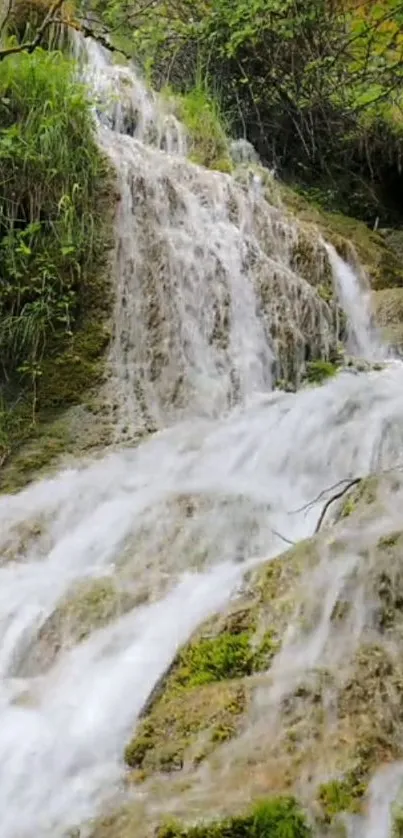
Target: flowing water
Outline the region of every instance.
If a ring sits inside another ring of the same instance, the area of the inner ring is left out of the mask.
[[[338,480],[397,463],[403,456],[403,368],[397,363],[361,376],[345,372],[320,388],[301,389],[296,395],[271,390],[274,375],[300,375],[309,351],[326,357],[338,341],[339,310],[326,303],[317,289],[329,265],[329,253],[319,235],[312,242],[315,257],[308,279],[298,272],[293,256],[301,231],[281,210],[265,201],[259,181],[247,190],[228,176],[206,171],[185,161],[186,133],[171,112],[150,95],[129,69],[109,67],[102,53],[91,45],[90,78],[99,101],[100,141],[116,167],[121,197],[116,224],[115,276],[116,308],[107,397],[112,402],[117,441],[129,440],[145,428],[155,432],[137,447],[120,448],[0,500],[0,715],[0,802],[2,838],[58,838],[67,829],[93,815],[122,782],[122,751],[146,698],[180,646],[203,619],[223,606],[237,589],[246,568],[276,554],[314,530],[324,499],[303,508]],[[362,316],[358,280],[331,250],[332,274],[359,350],[371,357],[372,335],[368,318]],[[77,635],[74,610],[65,610],[82,586],[112,585],[116,601],[106,622]],[[316,645],[298,660],[298,667],[313,665],[321,651]],[[118,97],[110,102],[110,90],[118,90]]]

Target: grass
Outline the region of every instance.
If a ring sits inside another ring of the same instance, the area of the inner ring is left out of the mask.
[[[32,55],[20,54],[0,63],[0,224],[0,391],[3,401],[0,418],[0,452],[11,448],[15,435],[7,417],[10,403],[30,398],[30,411],[16,411],[24,418],[23,425],[35,424],[38,413],[46,406],[50,379],[56,380],[55,362],[70,353],[80,360],[75,344],[77,335],[82,332],[92,306],[91,317],[99,331],[108,304],[106,287],[101,278],[109,242],[106,227],[112,192],[109,168],[96,145],[93,119],[86,89],[77,79],[74,62],[59,53],[37,49]],[[81,381],[79,386],[74,386],[76,401],[83,390]],[[97,344],[97,352],[106,347],[104,336]]]
[[[212,94],[204,83],[202,79],[198,79],[194,87],[184,94],[173,94],[169,88],[165,88],[162,93],[169,98],[173,97],[177,107],[178,117],[186,126],[190,141],[189,157],[193,162],[211,169],[229,173],[232,169],[232,163],[230,158],[226,123],[220,107],[218,96]]]

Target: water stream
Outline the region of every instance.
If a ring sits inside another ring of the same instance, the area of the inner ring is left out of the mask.
[[[119,78],[126,92],[101,112],[100,141],[116,167],[121,196],[116,225],[116,311],[107,395],[113,407],[117,441],[130,440],[140,429],[155,431],[142,444],[113,451],[0,500],[0,802],[2,838],[58,838],[67,829],[94,815],[122,780],[122,751],[146,698],[176,652],[202,620],[226,604],[248,566],[273,556],[313,532],[322,502],[295,513],[337,480],[395,463],[403,454],[403,368],[397,363],[361,376],[344,372],[322,387],[303,389],[294,395],[271,390],[274,373],[296,371],[303,365],[308,336],[327,350],[337,341],[337,314],[317,294],[315,276],[310,284],[291,263],[299,227],[255,191],[245,191],[228,176],[206,171],[185,161],[186,135],[173,114],[150,95],[130,70],[110,67],[97,47],[90,46],[90,75],[97,94],[106,97]],[[68,597],[91,580],[112,582],[121,606],[105,626],[92,630],[80,642],[64,628],[56,643],[57,615]],[[344,262],[332,254],[334,278],[360,352],[370,358],[378,354],[367,316],[363,317],[358,282]],[[327,251],[318,235],[316,267],[319,281]]]

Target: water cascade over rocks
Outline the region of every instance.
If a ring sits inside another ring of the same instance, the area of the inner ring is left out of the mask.
[[[344,372],[322,386],[290,394],[271,389],[276,378],[300,382],[307,359],[330,358],[337,348],[345,315],[352,349],[370,359],[381,355],[355,274],[318,236],[289,219],[279,205],[267,203],[261,182],[255,179],[248,189],[229,176],[199,168],[186,160],[187,134],[167,105],[148,93],[130,69],[111,66],[96,44],[88,44],[88,75],[99,115],[99,140],[115,166],[121,196],[117,212],[114,263],[115,319],[105,396],[113,405],[117,441],[128,440],[145,430],[156,432],[136,447],[119,448],[0,500],[0,802],[2,838],[57,838],[107,807],[108,798],[122,789],[123,749],[147,697],[181,645],[207,616],[221,609],[238,588],[246,569],[275,555],[314,531],[324,500],[303,507],[341,479],[394,465],[403,458],[403,368],[397,363],[360,375]],[[282,666],[291,675],[316,664],[322,649],[320,643],[292,657],[280,651],[274,670],[282,690]],[[375,808],[367,835],[372,838],[375,817],[386,823],[375,788]],[[321,569],[328,577],[329,604],[336,579],[329,564]],[[322,288],[334,282],[340,303],[332,302]],[[329,617],[323,615],[320,632],[329,632]],[[304,243],[310,247],[309,261],[302,259]]]

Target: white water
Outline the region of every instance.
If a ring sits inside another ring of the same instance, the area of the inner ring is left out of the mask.
[[[364,285],[351,265],[347,264],[339,255],[333,246],[327,244],[327,250],[332,267],[340,302],[348,318],[348,336],[347,347],[351,354],[370,360],[380,360],[386,356],[386,350],[380,340],[373,322],[370,301],[371,297],[369,284]]]
[[[403,368],[399,365],[358,377],[345,373],[321,388],[302,390],[296,396],[270,392],[273,361],[287,372],[293,356],[296,370],[302,365],[308,335],[326,350],[337,339],[336,316],[314,290],[323,270],[324,249],[318,237],[317,276],[311,285],[291,267],[291,250],[299,230],[277,209],[235,186],[227,176],[205,172],[182,159],[183,147],[178,139],[176,158],[159,149],[170,145],[149,127],[161,123],[157,104],[137,82],[138,138],[123,136],[104,125],[99,136],[117,168],[122,196],[117,222],[116,273],[117,301],[109,390],[115,402],[118,439],[145,426],[163,428],[139,447],[105,455],[102,460],[60,474],[13,497],[0,498],[0,626],[0,802],[2,838],[59,838],[65,829],[96,813],[123,776],[122,752],[143,703],[179,647],[207,615],[223,606],[239,583],[246,566],[282,551],[286,540],[299,540],[313,531],[322,504],[294,513],[339,479],[396,463],[403,453]],[[134,606],[80,643],[70,642],[59,648],[46,632],[50,616],[79,581],[112,577],[119,591],[132,596]],[[98,64],[91,64],[96,83],[124,72],[107,68],[97,52]],[[358,306],[345,307],[363,341]],[[122,110],[112,119],[112,127],[122,128]],[[337,276],[344,283],[345,268]],[[283,348],[289,339],[292,353]]]

